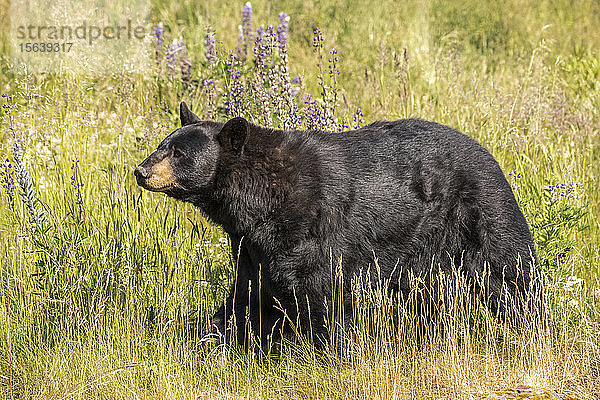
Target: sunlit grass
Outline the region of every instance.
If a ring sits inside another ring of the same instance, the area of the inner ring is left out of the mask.
[[[0,83],[16,104],[11,113],[27,166],[48,219],[43,231],[31,229],[30,214],[17,189],[14,212],[2,191],[0,223],[0,390],[8,398],[316,398],[479,399],[495,391],[520,385],[551,389],[574,398],[597,399],[600,392],[600,223],[599,168],[600,26],[598,5],[590,0],[575,7],[566,2],[510,2],[500,5],[476,2],[446,6],[444,2],[370,2],[341,4],[327,1],[294,3],[253,1],[254,24],[277,24],[280,10],[290,14],[289,77],[300,75],[302,83],[294,100],[303,110],[306,93],[318,99],[322,88],[312,41],[314,27],[320,26],[325,35],[322,65],[328,85],[327,58],[332,47],[338,49],[339,68],[337,118],[350,124],[358,106],[363,109],[365,122],[416,116],[450,125],[479,140],[498,159],[533,230],[547,284],[549,330],[544,333],[507,329],[474,302],[444,315],[427,341],[414,332],[410,312],[380,293],[371,293],[356,308],[356,328],[342,358],[333,351],[317,354],[305,338],[289,337],[266,357],[255,348],[219,348],[208,353],[189,320],[202,327],[223,298],[234,275],[226,234],[191,206],[138,189],[131,171],[178,123],[177,102],[187,100],[201,117],[214,112],[219,120],[226,119],[227,50],[235,49],[242,4],[175,2],[153,4],[155,20],[171,27],[166,40],[182,37],[193,59],[192,77],[199,84],[188,86],[157,67],[155,76],[66,74],[53,76],[12,74],[4,57],[0,69]],[[205,23],[211,24],[218,42],[220,63],[211,66],[204,57]],[[0,160],[14,160],[11,132],[4,128]],[[212,77],[217,88],[214,108],[201,81]],[[261,121],[260,102],[247,101],[247,116]],[[242,67],[242,77],[252,83],[255,75],[251,62]],[[80,186],[70,185],[75,157]],[[466,294],[460,280],[452,293],[464,299]],[[276,112],[269,116],[276,126],[279,117]]]

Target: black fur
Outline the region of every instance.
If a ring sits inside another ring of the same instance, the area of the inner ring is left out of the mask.
[[[424,277],[426,283],[439,271],[449,271],[453,263],[469,276],[472,293],[486,293],[493,313],[512,318],[510,310],[526,312],[530,305],[524,298],[528,289],[541,290],[532,236],[499,165],[486,149],[464,134],[440,124],[414,119],[389,122],[379,121],[354,131],[335,133],[311,131],[285,131],[260,128],[239,117],[224,123],[200,121],[182,102],[181,117],[183,125],[164,140],[157,151],[138,167],[146,171],[162,158],[169,157],[178,187],[166,190],[166,194],[199,207],[216,223],[222,225],[231,238],[233,259],[237,261],[237,276],[229,297],[213,318],[214,327],[224,333],[227,319],[234,313],[238,322],[238,339],[243,339],[246,312],[250,309],[250,325],[263,338],[283,321],[281,308],[305,331],[309,330],[324,343],[327,337],[324,321],[332,296],[332,266],[341,260],[346,308],[351,308],[350,278],[377,262],[380,276],[388,282],[390,288],[404,295],[411,289],[410,275]],[[145,186],[145,177],[136,172],[140,185]],[[178,157],[171,156],[175,147],[180,153]]]

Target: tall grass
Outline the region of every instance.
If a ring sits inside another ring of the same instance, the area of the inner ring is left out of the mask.
[[[583,399],[600,399],[600,230],[599,161],[600,97],[599,6],[588,0],[573,8],[569,2],[425,2],[307,2],[253,1],[252,38],[243,57],[236,27],[242,23],[242,6],[217,2],[153,2],[155,23],[164,23],[162,46],[155,42],[154,76],[65,74],[43,75],[12,73],[6,57],[0,64],[0,83],[12,97],[3,121],[2,159],[5,163],[0,221],[1,264],[0,273],[0,389],[7,398],[461,398],[481,398],[497,390],[525,385]],[[499,160],[533,231],[547,287],[549,329],[544,332],[508,329],[469,296],[459,275],[450,280],[437,322],[424,341],[415,312],[378,290],[360,292],[354,312],[355,326],[340,359],[337,349],[319,354],[303,337],[289,336],[268,356],[254,348],[220,347],[208,353],[198,333],[221,302],[234,275],[227,236],[192,206],[139,190],[132,176],[133,168],[178,124],[176,105],[186,99],[201,117],[221,120],[240,114],[262,125],[340,130],[384,118],[420,117],[448,124],[476,138]],[[278,31],[280,11],[291,16],[285,47]],[[255,32],[263,24],[262,37]]]

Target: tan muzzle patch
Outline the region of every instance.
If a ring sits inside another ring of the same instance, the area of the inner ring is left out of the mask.
[[[169,157],[166,157],[158,163],[152,167],[152,172],[150,176],[146,181],[146,184],[149,190],[158,191],[162,191],[173,188],[179,187],[174,176],[172,168],[169,161]]]

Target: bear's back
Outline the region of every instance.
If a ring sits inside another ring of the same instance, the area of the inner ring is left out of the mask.
[[[306,137],[317,157],[326,163],[335,164],[335,169],[340,169],[340,164],[346,165],[350,175],[364,179],[391,178],[406,182],[414,177],[415,167],[425,173],[437,170],[438,175],[462,174],[476,181],[488,181],[499,187],[510,190],[498,163],[490,153],[476,141],[463,133],[444,125],[419,119],[404,119],[395,121],[378,121],[356,130],[337,133],[315,132],[305,132]]]
[[[508,182],[495,158],[479,143],[465,134],[444,125],[419,119],[405,119],[396,121],[378,121],[357,130],[335,133],[305,132],[306,137],[319,161],[309,173],[318,175],[321,189],[322,207],[335,214],[335,210],[342,210],[341,220],[351,221],[347,229],[372,244],[366,250],[390,244],[397,249],[406,244],[406,238],[433,237],[440,239],[461,235],[456,229],[461,226],[470,228],[466,234],[499,245],[501,238],[508,238],[498,253],[518,251],[525,254],[533,247],[531,235]],[[429,244],[448,250],[447,243],[433,242]],[[500,259],[512,258],[507,254],[501,254]],[[458,252],[465,243],[456,243]],[[379,255],[386,252],[380,247]]]

